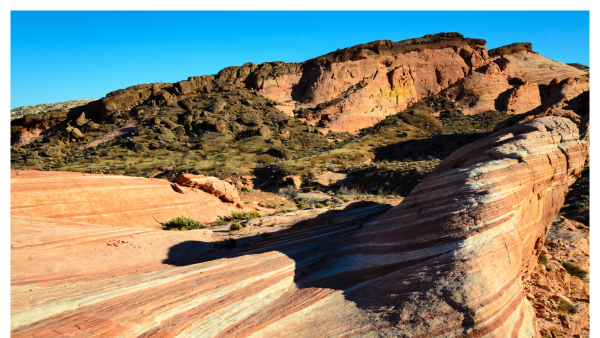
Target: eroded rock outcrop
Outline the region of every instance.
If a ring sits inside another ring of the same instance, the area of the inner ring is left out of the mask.
[[[530,337],[539,336],[533,308],[524,293],[522,279],[533,272],[546,235],[563,202],[567,188],[583,170],[588,144],[581,140],[577,125],[563,117],[544,117],[503,129],[450,155],[397,206],[382,214],[383,206],[361,204],[305,221],[242,250],[233,251],[225,258],[205,261],[199,253],[204,251],[202,242],[185,242],[170,247],[167,260],[153,263],[164,251],[164,246],[139,271],[134,260],[117,275],[107,278],[80,266],[95,266],[104,257],[93,249],[93,241],[78,240],[58,246],[43,232],[73,232],[65,226],[48,226],[49,220],[23,221],[13,213],[13,223],[32,228],[23,232],[13,232],[13,241],[27,237],[31,246],[13,248],[13,263],[20,275],[12,280],[12,337],[79,334],[101,334],[106,337],[117,336],[308,337],[355,336],[509,336]],[[59,253],[85,247],[87,251],[65,264]],[[38,259],[36,269],[25,269],[38,249],[42,258],[54,254],[54,259]],[[40,271],[59,271],[63,272],[40,278]],[[87,228],[80,224],[70,224],[80,231]],[[195,259],[185,260],[193,252]],[[66,271],[78,271],[71,276]]]
[[[345,48],[301,63],[267,62],[259,65],[250,63],[226,68],[215,75],[196,76],[174,83],[157,83],[137,85],[108,93],[104,98],[70,110],[52,118],[43,114],[35,118],[27,116],[13,121],[12,144],[26,144],[51,128],[62,129],[53,126],[59,122],[74,124],[83,111],[86,118],[94,121],[117,119],[136,113],[141,106],[180,106],[191,112],[189,103],[193,95],[221,93],[243,88],[270,99],[273,106],[291,116],[295,116],[319,127],[322,132],[356,132],[360,129],[372,126],[390,115],[398,113],[423,98],[439,94],[456,101],[465,108],[464,113],[473,114],[488,110],[511,111],[518,114],[528,112],[546,101],[543,93],[553,82],[583,75],[590,72],[546,58],[533,51],[531,43],[517,43],[493,49],[488,53],[485,40],[466,38],[458,33],[440,33],[400,41],[380,40]],[[228,134],[227,125],[219,119],[213,126],[219,133]],[[219,114],[225,108],[225,102],[220,101],[209,109],[214,114]],[[272,138],[271,131],[259,126],[261,135],[266,138]],[[26,119],[37,119],[39,123],[33,124]]]
[[[158,227],[176,217],[183,216],[192,218],[202,223],[212,222],[220,217],[229,216],[235,207],[228,203],[224,203],[215,195],[199,190],[186,194],[177,193],[166,180],[122,176],[85,174],[66,172],[44,172],[29,170],[11,170],[11,215],[43,217],[51,219],[61,219],[94,224],[128,226],[147,226]]]
[[[175,179],[175,183],[180,185],[199,189],[209,193],[227,202],[238,204],[242,203],[241,202],[237,189],[232,185],[215,177],[208,177],[203,175],[181,174]]]
[[[440,94],[457,102],[466,107],[464,114],[474,114],[489,110],[504,110],[517,114],[526,113],[536,108],[546,101],[547,97],[541,97],[548,87],[567,78],[578,77],[586,74],[585,72],[576,68],[547,58],[531,50],[531,44],[513,44],[490,51],[489,63],[478,69],[472,74],[443,90]]]

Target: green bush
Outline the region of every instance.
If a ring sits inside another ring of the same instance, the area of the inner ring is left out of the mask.
[[[201,224],[201,223],[190,218],[188,218],[184,216],[180,216],[171,220],[168,225],[168,229],[169,228],[177,230],[186,230],[201,229],[205,228],[205,226]]]
[[[216,221],[211,225],[214,226],[221,226],[226,224],[228,222],[222,219],[221,219],[217,221]]]
[[[583,223],[586,221],[586,218],[582,216],[578,216],[574,217],[574,220],[578,222]]]
[[[543,252],[541,252],[538,258],[538,263],[542,265],[546,265],[548,264],[548,260],[546,254]]]
[[[243,229],[243,227],[239,222],[235,222],[230,225],[230,230],[233,231],[237,231]]]
[[[580,279],[582,280],[586,278],[587,276],[587,272],[583,270],[579,267],[571,263],[567,262],[563,262],[563,266],[570,275],[576,276]]]
[[[260,217],[260,215],[257,210],[252,210],[250,211],[245,211],[235,212],[237,211],[232,212],[232,214],[231,218],[233,221],[242,220],[247,220]]]

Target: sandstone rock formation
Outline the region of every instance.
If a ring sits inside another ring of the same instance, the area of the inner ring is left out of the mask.
[[[571,336],[575,337],[582,336],[583,329],[589,325],[590,291],[588,281],[583,282],[581,278],[586,279],[580,271],[578,276],[570,274],[560,262],[564,264],[574,264],[585,272],[589,273],[589,230],[577,222],[564,219],[554,222],[543,247],[544,261],[536,266],[531,275],[523,279],[526,296],[531,302],[535,310],[540,332],[549,336],[553,335]]]
[[[576,68],[547,58],[531,50],[531,44],[513,44],[489,51],[490,56],[488,64],[479,68],[472,74],[443,90],[440,94],[453,100],[466,107],[464,114],[473,114],[488,110],[503,110],[517,114],[526,113],[541,105],[547,98],[541,97],[540,93],[545,92],[548,87],[567,78],[581,76],[587,73]]]
[[[61,113],[59,117],[51,118],[40,113],[31,118],[14,120],[13,143],[24,143],[56,124],[53,120],[76,119],[85,111],[85,118],[108,119],[138,111],[141,106],[172,106],[178,104],[189,108],[190,96],[202,93],[219,93],[245,88],[274,101],[272,105],[291,116],[294,115],[320,127],[323,132],[356,132],[360,129],[372,126],[386,117],[405,109],[422,98],[439,94],[452,99],[466,107],[465,114],[473,114],[492,109],[524,113],[543,103],[545,98],[536,92],[535,86],[542,92],[553,82],[590,73],[544,57],[533,51],[530,43],[517,43],[487,51],[485,40],[466,38],[458,33],[440,33],[401,41],[381,40],[346,48],[300,63],[269,62],[258,65],[247,63],[240,67],[227,67],[215,75],[195,76],[176,83],[156,83],[139,85],[111,92],[100,100]],[[227,124],[222,120],[216,120],[214,126],[219,133],[228,134]],[[214,115],[222,112],[227,103],[220,101],[209,109]],[[257,126],[264,138],[270,139],[273,132],[264,126]]]
[[[183,241],[183,237],[176,237],[165,258],[165,239],[149,257],[133,253],[136,247],[148,248],[156,237],[133,235],[131,240],[101,236],[89,225],[73,224],[71,219],[41,219],[13,214],[13,223],[19,231],[13,231],[12,336],[19,337],[68,335],[137,336],[287,337],[380,336],[467,336],[472,337],[499,336],[539,337],[533,309],[524,292],[522,279],[534,271],[550,225],[564,201],[566,189],[582,171],[587,152],[587,143],[581,140],[577,125],[566,118],[548,116],[503,129],[450,155],[397,206],[384,213],[381,205],[360,204],[297,224],[291,228],[248,247],[216,258],[203,241]],[[132,251],[133,259],[111,261],[110,267],[105,258],[122,249]],[[123,262],[123,268],[115,270],[115,262]],[[64,252],[77,252],[81,254],[68,256]],[[34,269],[26,267],[36,262]]]
[[[176,217],[185,216],[203,223],[215,221],[220,217],[230,216],[232,210],[236,210],[234,205],[222,202],[216,195],[199,190],[186,194],[177,193],[166,180],[119,176],[99,175],[63,172],[49,172],[15,170],[11,172],[11,215],[43,217],[50,219],[60,219],[101,225],[158,227]]]
[[[209,193],[227,202],[238,204],[241,202],[237,189],[228,182],[220,180],[215,177],[207,177],[202,175],[182,174],[175,179],[175,183],[185,186],[199,189]]]

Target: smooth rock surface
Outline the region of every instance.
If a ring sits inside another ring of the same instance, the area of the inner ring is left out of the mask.
[[[63,219],[94,224],[122,226],[143,226],[158,227],[176,217],[185,216],[203,223],[215,221],[220,217],[230,216],[232,210],[237,210],[233,205],[224,202],[212,194],[199,190],[184,194],[176,192],[168,181],[160,179],[152,179],[122,176],[87,174],[67,172],[43,172],[31,170],[11,170],[11,215],[42,217],[53,219]]]

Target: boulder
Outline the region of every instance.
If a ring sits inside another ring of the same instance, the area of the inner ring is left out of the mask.
[[[273,147],[275,148],[270,148],[267,152],[267,154],[272,156],[278,158],[286,160],[290,160],[292,157],[290,153],[287,149],[280,147]]]
[[[229,183],[221,180],[215,177],[209,177],[201,175],[181,174],[176,178],[174,182],[182,186],[197,188],[212,194],[217,197],[229,203],[240,204],[241,202],[238,191]]]
[[[43,154],[48,157],[57,158],[59,158],[63,156],[63,154],[59,148],[55,147],[51,147],[44,150]]]
[[[296,189],[300,189],[302,182],[300,176],[296,175],[288,175],[277,180],[276,183],[278,186],[285,185],[290,185],[296,188]]]
[[[92,121],[89,121],[81,127],[81,131],[85,133],[91,132],[99,129],[100,127],[100,126]]]
[[[72,137],[77,140],[83,139],[84,136],[82,132],[77,128],[73,128],[70,132],[71,137]]]
[[[84,112],[76,119],[75,124],[79,127],[81,127],[87,123],[88,123],[89,120],[85,118],[85,112]]]
[[[324,187],[334,187],[349,186],[355,181],[356,177],[355,176],[344,173],[330,172],[326,172],[311,180],[312,183],[320,185]]]
[[[273,133],[269,127],[265,125],[262,125],[259,129],[258,131],[261,136],[265,139],[271,139],[273,135]]]

